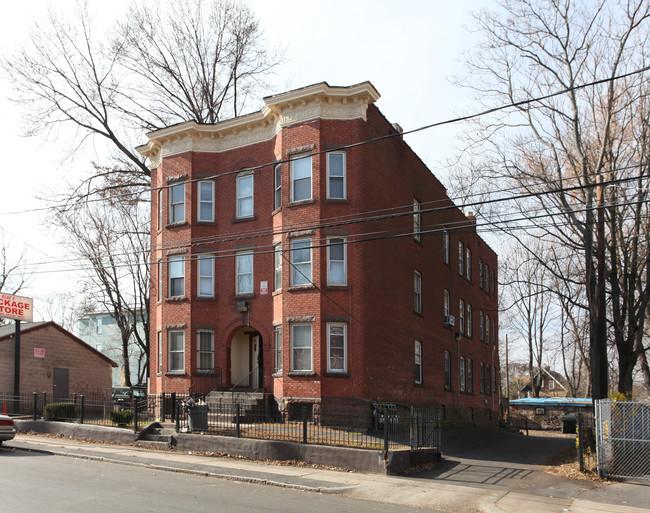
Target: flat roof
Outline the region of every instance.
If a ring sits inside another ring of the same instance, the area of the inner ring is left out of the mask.
[[[591,398],[581,398],[559,397],[552,397],[550,398],[527,398],[511,400],[508,402],[512,406],[565,406],[588,407],[593,407],[593,402]]]

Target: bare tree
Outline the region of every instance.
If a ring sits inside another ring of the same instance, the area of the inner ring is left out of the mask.
[[[235,0],[191,0],[187,2],[133,2],[132,7],[103,32],[95,28],[99,25],[86,3],[78,4],[72,16],[50,10],[45,18],[36,22],[30,33],[30,39],[19,52],[1,61],[13,85],[16,100],[24,105],[28,134],[50,133],[67,127],[76,137],[75,153],[87,138],[101,139],[106,143],[105,172],[115,176],[114,185],[147,185],[149,172],[144,160],[133,148],[142,140],[143,132],[188,120],[204,123],[212,123],[238,114],[248,106],[251,95],[264,86],[264,79],[280,61],[279,53],[267,48],[257,20],[248,6]],[[93,176],[78,191],[95,192],[97,183]]]
[[[610,330],[617,354],[619,370],[618,391],[632,392],[632,372],[642,350],[641,339],[650,292],[648,276],[648,184],[646,123],[650,113],[647,106],[649,61],[646,51],[650,34],[650,4],[645,0],[524,0],[513,2],[503,0],[500,13],[482,12],[475,18],[485,38],[476,55],[470,57],[471,85],[480,95],[480,99],[490,105],[516,104],[516,108],[482,119],[475,129],[473,147],[481,147],[482,179],[515,192],[521,198],[509,206],[519,213],[519,228],[534,233],[548,245],[562,248],[580,257],[581,278],[566,275],[566,266],[539,259],[551,276],[584,287],[584,305],[589,323],[590,347],[594,347],[598,309],[596,247],[596,192],[598,177],[604,177],[606,187],[608,307]]]
[[[149,262],[150,253],[149,213],[149,203],[143,200],[135,193],[128,199],[106,195],[103,202],[92,202],[78,203],[71,207],[57,210],[56,224],[65,230],[67,245],[80,259],[81,265],[80,270],[85,278],[88,299],[98,305],[115,319],[120,335],[125,384],[129,386],[133,383],[129,360],[135,349],[139,363],[137,383],[145,382],[148,365],[149,339]]]

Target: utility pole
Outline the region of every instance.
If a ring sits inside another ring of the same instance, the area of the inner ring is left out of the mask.
[[[597,180],[597,266],[597,315],[596,330],[593,347],[590,347],[592,395],[592,400],[605,399],[608,395],[608,377],[606,335],[607,331],[606,324],[606,303],[605,280],[605,241],[604,218],[604,195],[602,179],[602,175],[599,174]]]

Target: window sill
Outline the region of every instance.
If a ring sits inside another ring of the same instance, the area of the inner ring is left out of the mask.
[[[418,246],[423,247],[423,242],[422,244],[421,235],[419,239],[415,237],[414,236],[413,240]]]
[[[184,371],[169,371],[165,373],[165,376],[174,377],[179,377],[188,376],[188,374]]]
[[[326,198],[323,203],[340,204],[349,204],[349,200],[346,198]]]
[[[300,201],[291,202],[286,205],[289,208],[299,207],[305,205],[312,204],[316,203],[315,199],[311,198],[313,199],[300,200]]]
[[[183,302],[188,300],[189,299],[185,296],[172,296],[174,297],[169,297],[164,300],[167,302]]]
[[[282,289],[276,289],[278,290],[274,290],[271,294],[272,296],[276,296],[281,294],[282,293]]]
[[[335,290],[350,290],[350,289],[349,285],[345,284],[327,284],[326,289]]]
[[[425,317],[424,316],[422,312],[413,311],[413,314],[421,318]]]
[[[326,372],[323,377],[332,378],[349,378],[351,377],[349,373],[345,372],[333,372],[329,371],[331,372]]]
[[[317,286],[309,284],[311,285],[305,285],[293,286],[288,289],[289,292],[296,292],[314,290],[315,290]]]
[[[414,382],[414,385],[415,387],[424,388],[424,383],[422,382]]]
[[[183,222],[169,223],[164,227],[168,229],[173,228],[181,227],[190,224],[186,221],[181,221]]]
[[[311,371],[292,371],[288,373],[287,374],[288,377],[316,377],[317,375],[315,372]]]
[[[216,226],[216,220],[208,221],[201,220],[197,220],[195,224],[199,225]]]
[[[218,373],[214,370],[201,370],[197,369],[194,375],[196,376],[207,377],[218,377]]]
[[[214,296],[197,296],[193,299],[196,301],[206,301],[215,300],[216,298],[216,296],[212,295]]]
[[[234,296],[233,297],[234,300],[251,299],[255,299],[256,297],[257,296],[253,293],[246,293],[242,294],[237,294]]]
[[[271,377],[274,378],[282,378],[283,376],[282,371],[278,371],[280,372],[274,372]]]
[[[271,213],[272,216],[274,216],[282,211],[282,206],[275,208]]]
[[[254,215],[252,216],[237,218],[233,219],[232,224],[244,223],[245,222],[254,221],[256,220],[256,216]]]
[[[453,389],[451,387],[447,386],[445,386],[444,389],[446,392],[453,392]]]

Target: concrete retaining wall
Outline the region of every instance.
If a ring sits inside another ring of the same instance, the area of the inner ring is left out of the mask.
[[[131,444],[135,443],[137,436],[132,431],[125,429],[111,427],[81,424],[50,421],[42,421],[20,420],[16,419],[15,424],[17,431],[22,432],[29,431],[48,434],[57,434],[77,438],[103,442],[111,442],[127,444]]]

